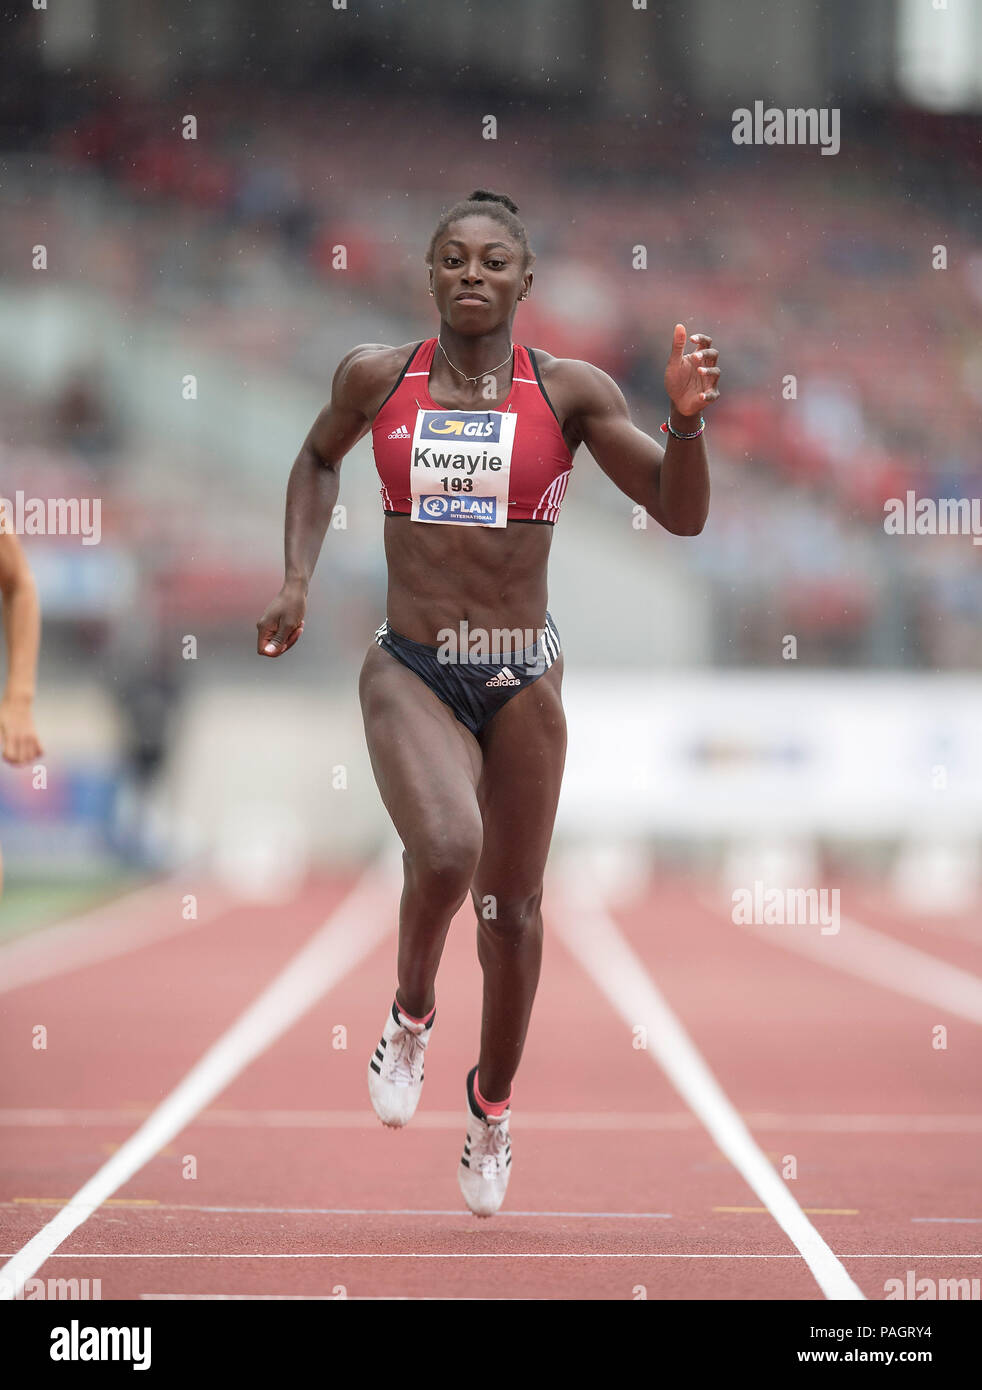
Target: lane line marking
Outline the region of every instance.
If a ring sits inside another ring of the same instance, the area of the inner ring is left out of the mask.
[[[944,1134],[949,1133],[982,1133],[982,1114],[954,1115],[950,1114],[892,1115],[887,1114],[823,1115],[784,1115],[767,1112],[741,1112],[745,1123],[752,1129],[812,1132],[889,1134],[894,1133]]]
[[[802,1253],[680,1253],[647,1251],[610,1253],[532,1252],[456,1252],[452,1253],[414,1252],[383,1253],[375,1252],[307,1252],[290,1251],[283,1253],[232,1253],[224,1252],[124,1253],[112,1252],[56,1253],[50,1257],[55,1260],[78,1259],[124,1259],[169,1260],[205,1259],[276,1260],[325,1259],[667,1259],[800,1260],[808,1262]],[[982,1259],[982,1254],[895,1253],[873,1254],[840,1252],[838,1259],[943,1259],[947,1260]]]
[[[768,1131],[893,1134],[898,1133],[950,1134],[982,1132],[982,1114],[940,1115],[815,1114],[787,1115],[770,1112],[740,1112],[744,1123],[753,1130]],[[692,1112],[539,1112],[529,1110],[515,1116],[511,1126],[516,1130],[638,1131],[655,1132],[701,1130],[702,1124]],[[378,1129],[378,1120],[369,1109],[306,1111],[208,1109],[194,1117],[193,1127],[244,1128]],[[151,1106],[127,1109],[0,1109],[0,1127],[21,1128],[120,1126],[130,1127],[151,1113]],[[413,1121],[414,1129],[460,1129],[460,1115],[456,1110],[418,1112]]]
[[[73,1199],[56,1197],[14,1197],[11,1204],[5,1203],[0,1204],[4,1206],[11,1205],[66,1205]],[[109,1207],[158,1207],[162,1204],[156,1199],[137,1199],[109,1198],[102,1205]]]
[[[207,1253],[198,1252],[176,1253],[131,1253],[91,1252],[87,1254],[61,1253],[53,1255],[51,1259],[142,1259],[165,1260],[198,1259],[282,1260],[303,1259],[584,1259],[796,1259],[804,1258],[797,1254],[675,1254],[645,1251],[616,1253],[526,1252],[507,1253],[501,1252],[405,1252],[391,1253],[367,1252]]]
[[[731,1161],[756,1196],[767,1206],[778,1225],[803,1256],[824,1295],[830,1299],[865,1300],[864,1295],[776,1173],[688,1035],[610,915],[597,886],[598,878],[584,854],[569,852],[554,887],[559,890],[556,912],[551,915],[561,939],[630,1030],[639,1025],[646,1027],[647,1053],[706,1127],[721,1152]]]
[[[763,1207],[741,1206],[713,1206],[712,1211],[722,1213],[767,1213],[769,1208]],[[800,1208],[806,1214],[837,1215],[858,1215],[860,1209],[809,1208]]]
[[[211,924],[240,904],[235,898],[211,882],[199,899],[197,919],[185,920],[181,914],[181,902],[188,890],[188,877],[173,877],[144,886],[50,926],[32,931],[0,946],[0,994],[127,954],[162,940]]]
[[[876,921],[879,917],[892,921],[901,915],[909,927],[966,942],[976,947],[982,946],[982,934],[977,920],[968,912],[948,917],[933,917],[918,909],[911,909],[904,901],[895,899],[888,901],[883,899],[870,901],[863,894],[859,910],[865,915],[868,910]]]
[[[837,935],[824,937],[813,928],[740,923],[741,928],[763,941],[786,948],[812,960],[977,1024],[982,1024],[982,978],[864,924],[852,917],[842,916]],[[702,893],[700,901],[718,917],[724,916],[718,900]]]
[[[0,1271],[0,1299],[12,1299],[65,1239],[187,1125],[188,1120],[216,1096],[394,930],[392,905],[394,858],[386,853],[368,867],[346,898],[337,905],[320,928],[208,1051],[130,1138],[22,1249]]]
[[[976,1224],[982,1224],[982,1217],[971,1218],[933,1217],[912,1217],[911,1222],[928,1223]]]
[[[158,1211],[191,1211],[201,1213],[264,1215],[270,1214],[400,1216],[445,1216],[469,1218],[472,1214],[462,1207],[453,1209],[360,1209],[293,1207],[217,1206],[161,1203],[154,1200],[115,1203],[111,1199],[102,1205],[152,1206]],[[548,1211],[509,1210],[508,1216],[577,1218],[640,1219],[672,1219],[672,1214],[657,1212]],[[16,1204],[65,1204],[71,1199],[14,1198],[12,1203],[0,1202],[0,1208],[6,1208]]]

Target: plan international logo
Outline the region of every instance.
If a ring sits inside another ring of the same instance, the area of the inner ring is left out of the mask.
[[[421,511],[429,520],[438,521],[451,520],[484,524],[494,524],[497,517],[497,500],[493,497],[474,497],[433,495],[423,494],[421,498]]]

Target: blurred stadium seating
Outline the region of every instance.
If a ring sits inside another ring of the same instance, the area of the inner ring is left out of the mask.
[[[45,610],[43,684],[51,700],[79,685],[110,711],[114,729],[92,756],[114,787],[151,785],[172,752],[172,722],[206,687],[240,685],[275,702],[288,684],[352,703],[356,663],[385,605],[381,529],[367,445],[346,466],[340,499],[352,512],[344,538],[329,535],[311,602],[317,618],[288,671],[257,669],[253,624],[279,584],[282,507],[287,472],[345,350],[358,341],[414,342],[434,329],[421,258],[440,209],[477,186],[500,188],[518,201],[538,255],[535,290],[517,323],[522,342],[599,364],[623,386],[639,424],[654,433],[666,410],[661,380],[674,321],[711,333],[722,354],[724,395],[709,420],[714,496],[709,525],[697,541],[631,530],[631,508],[581,451],[554,552],[554,606],[572,662],[666,668],[781,667],[784,634],[796,634],[800,668],[972,672],[982,667],[982,550],[965,537],[885,537],[882,506],[890,496],[966,496],[977,486],[982,370],[982,239],[957,171],[978,174],[979,118],[918,112],[899,102],[846,108],[847,143],[834,161],[813,150],[737,150],[719,109],[697,122],[685,106],[652,123],[560,102],[515,100],[510,134],[490,143],[475,136],[475,105],[459,94],[406,93],[333,70],[330,84],[291,85],[278,70],[154,92],[92,73],[48,104],[35,130],[8,100],[3,156],[10,203],[0,228],[0,398],[3,494],[102,498],[102,543],[85,551],[75,537],[36,537],[30,548]],[[157,863],[150,842],[123,835],[103,796],[99,834],[108,856]],[[4,840],[23,811],[7,777],[0,812]],[[188,632],[207,661],[174,658]],[[198,376],[199,400],[181,400],[183,375]],[[198,140],[180,138],[185,110],[196,115]],[[48,270],[32,269],[31,246],[48,246]],[[947,247],[947,269],[932,268],[937,243]],[[273,718],[253,736],[275,737]]]

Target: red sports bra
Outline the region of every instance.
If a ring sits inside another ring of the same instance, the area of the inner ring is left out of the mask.
[[[572,457],[563,437],[561,427],[542,384],[533,350],[515,344],[512,386],[503,403],[492,411],[450,410],[438,406],[428,393],[428,379],[438,339],[432,338],[416,346],[375,418],[371,436],[385,514],[407,514],[419,522],[504,527],[510,520],[555,524],[572,468]]]

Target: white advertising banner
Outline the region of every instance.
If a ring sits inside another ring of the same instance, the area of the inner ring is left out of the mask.
[[[557,828],[576,835],[600,828],[616,834],[677,834],[688,837],[765,833],[869,836],[982,834],[982,680],[973,676],[777,673],[718,670],[688,674],[656,672],[580,673],[572,670],[563,681],[570,745]]]

